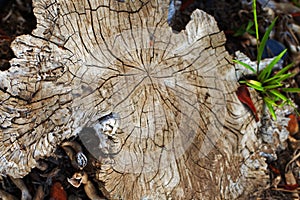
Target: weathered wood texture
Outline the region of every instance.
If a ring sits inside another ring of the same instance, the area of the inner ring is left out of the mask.
[[[214,18],[196,9],[185,31],[175,34],[167,24],[168,1],[148,0],[118,2],[114,0],[60,0],[34,0],[34,4],[38,25],[31,35],[20,36],[13,42],[12,47],[17,58],[11,61],[12,66],[8,71],[0,72],[0,119],[1,123],[0,144],[0,172],[17,178],[25,175],[37,164],[37,160],[51,155],[62,140],[79,134],[83,127],[95,126],[98,118],[113,112],[120,116],[120,124],[116,132],[109,135],[98,131],[105,144],[99,145],[99,150],[104,156],[98,160],[103,164],[97,173],[97,178],[105,183],[105,188],[112,199],[231,199],[243,196],[252,191],[260,184],[264,184],[264,161],[256,154],[259,141],[255,135],[256,124],[252,115],[238,100],[235,94],[238,84],[235,77],[235,70],[224,47],[225,37],[219,30]],[[260,111],[260,103],[256,95],[252,93],[256,105]]]

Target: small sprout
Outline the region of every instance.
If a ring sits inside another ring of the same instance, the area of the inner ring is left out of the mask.
[[[255,31],[253,29],[254,23],[253,21],[249,21],[247,25],[245,24],[244,24],[239,28],[236,30],[233,36],[236,37],[244,35],[246,33],[250,34],[251,35],[255,34]]]
[[[256,70],[249,65],[243,62],[238,60],[233,61],[237,63],[252,71],[252,72],[256,73],[256,79],[246,80],[241,80],[240,83],[245,84],[250,87],[258,91],[262,96],[263,100],[269,111],[273,119],[276,120],[276,116],[275,112],[274,107],[281,107],[286,104],[294,106],[291,100],[281,92],[291,92],[300,93],[300,88],[283,88],[284,86],[283,81],[294,76],[294,74],[286,72],[293,66],[293,64],[289,64],[278,72],[276,74],[272,75],[273,68],[283,58],[287,51],[287,49],[284,50],[271,61],[264,69],[260,71],[259,67],[266,44],[270,34],[276,22],[277,18],[276,17],[266,31],[261,41],[257,47],[257,68]],[[256,5],[256,1],[254,0],[253,3],[253,8],[254,22],[256,34],[257,41],[259,41],[258,26],[257,20]]]

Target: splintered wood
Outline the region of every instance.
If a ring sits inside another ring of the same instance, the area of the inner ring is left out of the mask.
[[[238,85],[231,59],[224,47],[225,37],[219,30],[213,17],[199,10],[194,11],[184,31],[175,34],[167,23],[168,1],[156,0],[125,1],[107,0],[72,0],[35,0],[33,2],[38,24],[32,35],[24,35],[17,38],[12,45],[16,58],[11,61],[12,66],[9,70],[0,72],[0,146],[0,173],[17,178],[22,177],[37,165],[37,161],[53,154],[56,147],[64,140],[90,130],[98,136],[99,142],[93,146],[82,137],[84,146],[93,153],[97,149],[94,155],[101,165],[96,174],[97,179],[104,182],[104,189],[109,199],[234,199],[250,193],[265,180],[263,159],[255,154],[257,144],[255,120],[248,109],[240,103],[235,94]],[[256,109],[261,110],[257,95],[253,93]]]

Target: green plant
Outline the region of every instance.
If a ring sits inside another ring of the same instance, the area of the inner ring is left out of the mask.
[[[253,35],[255,34],[255,30],[253,28],[254,23],[253,21],[249,21],[247,25],[245,24],[241,25],[235,32],[233,36],[236,37],[244,35],[246,33],[250,33],[248,34]]]
[[[290,64],[281,69],[280,71],[275,74],[272,73],[274,67],[280,60],[283,57],[287,50],[286,49],[274,58],[264,69],[260,71],[259,67],[263,52],[265,47],[271,31],[276,23],[277,18],[274,19],[271,24],[266,31],[261,41],[259,40],[258,23],[256,9],[256,0],[253,0],[253,12],[256,38],[258,42],[257,47],[257,68],[255,69],[246,63],[242,62],[238,60],[233,61],[241,65],[255,73],[256,75],[255,79],[245,80],[238,81],[243,84],[244,84],[258,91],[262,96],[263,100],[267,107],[272,117],[276,120],[276,115],[274,109],[275,106],[281,107],[286,104],[293,105],[292,101],[285,95],[282,93],[296,93],[300,92],[300,88],[284,88],[284,81],[296,75],[292,73],[288,73],[288,71],[294,64]]]
[[[292,2],[295,6],[300,7],[300,5],[299,0],[292,0]]]

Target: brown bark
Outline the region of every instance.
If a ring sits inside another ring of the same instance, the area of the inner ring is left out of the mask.
[[[102,155],[99,161],[102,165],[97,174],[98,180],[105,183],[105,189],[111,199],[233,199],[247,195],[266,180],[263,159],[256,155],[259,142],[256,136],[256,123],[251,113],[238,101],[235,92],[238,85],[235,75],[235,70],[230,57],[224,48],[225,38],[212,17],[199,10],[194,11],[192,18],[185,30],[177,34],[167,25],[168,1],[152,0],[118,2],[114,0],[88,1],[57,1],[35,0],[34,4],[38,25],[31,35],[24,35],[17,38],[12,46],[17,58],[11,61],[12,66],[8,71],[0,72],[0,118],[1,122],[0,143],[0,172],[17,178],[25,175],[37,164],[37,160],[51,155],[61,141],[81,133],[85,127],[94,127],[100,139],[98,150]],[[114,125],[109,129],[103,128],[104,120],[100,123],[98,119],[111,113],[116,116],[107,119]],[[252,92],[258,111],[261,103],[256,94]]]

